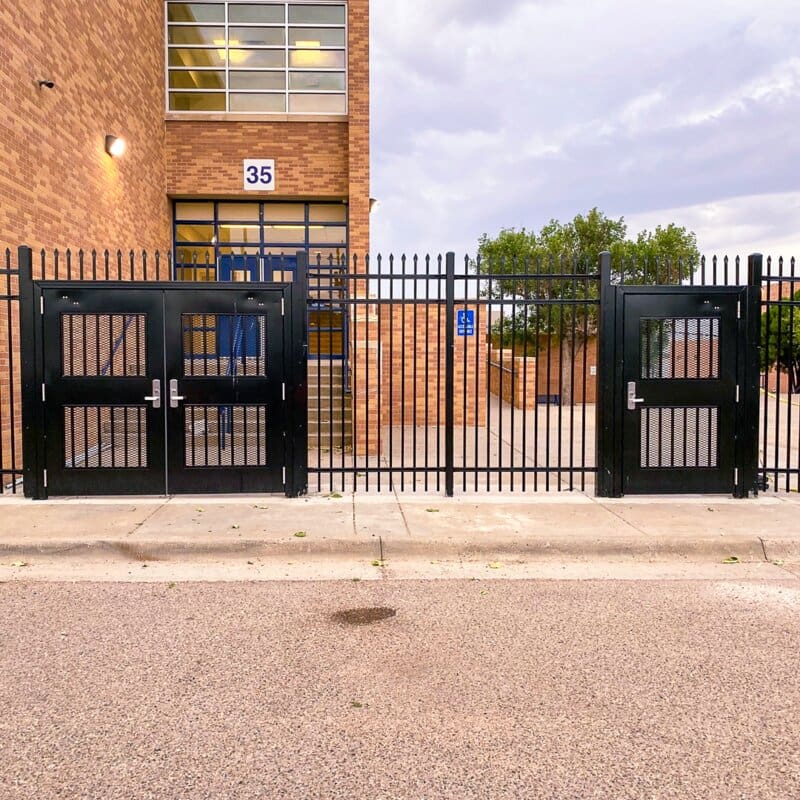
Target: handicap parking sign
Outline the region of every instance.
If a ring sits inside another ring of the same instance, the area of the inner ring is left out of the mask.
[[[475,310],[457,310],[457,330],[458,336],[475,336]]]

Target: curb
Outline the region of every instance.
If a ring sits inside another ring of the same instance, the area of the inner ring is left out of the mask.
[[[765,540],[752,536],[676,539],[638,536],[588,540],[578,537],[540,539],[498,538],[452,540],[394,538],[298,540],[247,540],[231,542],[219,540],[170,541],[148,540],[105,540],[53,542],[0,542],[0,559],[40,557],[89,560],[116,559],[138,562],[177,561],[250,557],[264,558],[329,557],[348,557],[356,559],[411,558],[471,560],[496,556],[546,560],[556,559],[585,560],[612,558],[643,560],[685,560],[720,561],[734,555],[742,561],[800,560],[800,539]]]

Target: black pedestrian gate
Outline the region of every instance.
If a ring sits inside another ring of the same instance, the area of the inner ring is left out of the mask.
[[[641,285],[611,285],[610,259],[603,258],[601,295],[600,398],[598,409],[598,496],[617,497],[629,494],[701,493],[730,493],[741,498],[756,490],[757,464],[760,291],[760,257],[751,258],[749,286]]]
[[[37,281],[21,287],[23,321],[24,463],[26,496],[271,492],[297,496],[307,489],[305,283],[239,283],[217,284],[136,282]]]

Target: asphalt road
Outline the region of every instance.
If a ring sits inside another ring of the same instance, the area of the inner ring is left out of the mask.
[[[0,795],[4,800],[66,798],[319,799],[540,798],[781,798],[800,798],[800,591],[796,582],[384,581],[377,582],[218,584],[0,584]],[[338,611],[373,606],[396,608],[396,616],[370,626],[353,626],[331,618]]]

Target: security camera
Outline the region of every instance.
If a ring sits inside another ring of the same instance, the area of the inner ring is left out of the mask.
[[[48,79],[39,79],[37,82],[40,88],[54,89],[55,85],[55,81]]]

